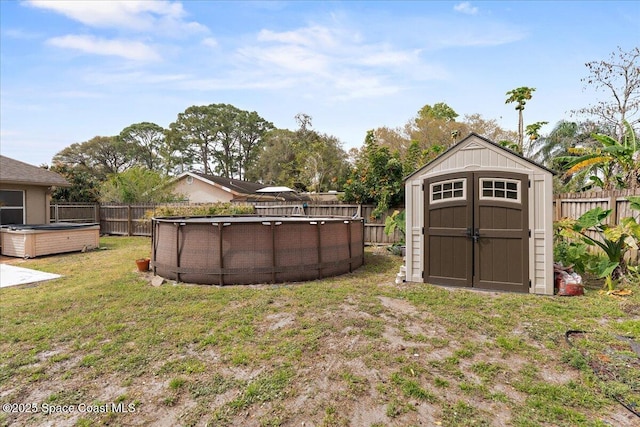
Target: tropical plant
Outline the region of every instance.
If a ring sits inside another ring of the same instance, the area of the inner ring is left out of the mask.
[[[637,188],[640,175],[639,145],[634,131],[629,123],[625,122],[625,134],[620,142],[613,137],[600,133],[590,135],[599,144],[595,147],[573,148],[568,151],[574,156],[565,156],[557,159],[566,163],[568,169],[565,176],[571,176],[579,171],[590,170],[593,174],[589,178],[593,184],[597,185],[604,189],[625,188]]]
[[[640,241],[640,226],[634,217],[623,218],[618,225],[613,226],[606,223],[606,219],[610,216],[612,209],[604,210],[600,206],[588,211],[577,219],[566,218],[556,222],[554,226],[556,230],[556,246],[562,249],[555,251],[555,255],[561,258],[557,260],[572,266],[580,273],[589,273],[604,279],[610,291],[619,280],[624,278],[628,272],[627,263],[625,257],[631,249],[637,249]],[[630,208],[640,212],[640,197],[629,196]],[[593,251],[597,247],[600,251]]]
[[[384,233],[388,236],[392,236],[397,229],[401,234],[401,239],[387,248],[393,255],[397,255],[404,256],[405,237],[406,233],[405,211],[400,212],[399,210],[395,210],[393,213],[385,218],[385,222]]]
[[[505,93],[508,97],[505,102],[507,104],[512,103],[516,103],[515,109],[518,111],[518,139],[517,144],[519,153],[523,153],[524,126],[523,121],[523,111],[527,101],[532,98],[532,93],[537,89],[528,87],[520,87]]]
[[[392,214],[386,217],[384,231],[387,236],[391,236],[397,229],[401,234],[401,239],[400,244],[405,244],[406,228],[406,211],[395,210]]]

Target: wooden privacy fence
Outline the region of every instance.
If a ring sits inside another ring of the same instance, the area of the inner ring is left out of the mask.
[[[386,217],[392,215],[394,210],[390,209],[377,219],[372,218],[372,214],[375,208],[375,205],[357,204],[331,203],[325,202],[318,203],[309,202],[292,201],[288,202],[255,202],[256,213],[263,215],[293,215],[361,217],[365,219],[364,229],[364,239],[366,244],[379,244],[386,245],[400,242],[403,239],[401,234],[397,229],[392,235],[388,236],[384,233],[384,229]],[[397,208],[401,210],[404,208]]]
[[[146,217],[146,213],[164,205],[142,204],[131,205],[111,204],[96,205],[90,204],[51,204],[51,222],[75,222],[93,222],[100,223],[101,234],[135,236],[151,236],[151,222]],[[364,239],[367,244],[374,244],[386,245],[400,242],[402,235],[397,229],[392,236],[387,236],[384,232],[384,224],[386,216],[393,214],[393,209],[389,211],[379,219],[372,219],[371,214],[375,207],[371,205],[333,203],[293,202],[260,202],[255,204],[256,213],[263,215],[292,216],[300,215],[321,216],[344,216],[348,217],[359,216],[365,218],[364,233]]]
[[[633,190],[597,191],[592,192],[559,194],[554,197],[554,221],[564,218],[572,218],[576,219],[588,211],[599,206],[603,209],[611,209],[612,211],[608,219],[610,225],[615,225],[619,224],[622,218],[634,216],[638,219],[638,212],[631,209],[629,201],[627,199],[628,196],[640,196],[640,189]]]
[[[95,203],[63,203],[59,204],[50,204],[50,222],[53,223],[65,222],[76,223],[99,223],[100,219],[99,204]]]
[[[151,220],[146,215],[149,210],[155,211],[156,205],[150,205],[143,204],[139,205],[100,205],[100,223],[101,233],[112,235],[141,236],[152,236]]]
[[[559,194],[554,197],[554,221],[564,218],[570,218],[577,219],[589,210],[599,207],[605,210],[611,209],[612,211],[608,218],[608,224],[614,226],[620,223],[623,218],[633,216],[638,220],[640,212],[630,209],[630,203],[627,199],[628,196],[640,196],[640,189],[633,190],[623,190],[575,193]],[[627,260],[636,263],[640,262],[640,251],[633,249],[626,256]],[[599,239],[597,232],[588,232],[589,237],[595,239]]]

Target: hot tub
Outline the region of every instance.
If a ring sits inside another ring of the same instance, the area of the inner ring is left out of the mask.
[[[100,228],[98,224],[56,223],[52,224],[32,225],[7,225],[0,228],[1,255],[26,258],[31,258],[39,256],[93,249],[99,247],[99,232]]]
[[[364,223],[362,218],[336,217],[280,217],[251,215],[243,216],[177,218],[153,218],[152,223],[152,258],[151,263],[154,274],[181,282],[216,285],[270,283],[310,280],[347,273],[364,264]]]

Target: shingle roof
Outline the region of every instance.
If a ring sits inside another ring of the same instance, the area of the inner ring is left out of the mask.
[[[61,175],[51,171],[0,155],[0,183],[7,184],[20,184],[46,186],[71,186]]]
[[[258,183],[213,175],[209,175],[199,172],[185,172],[175,179],[180,179],[186,175],[191,175],[210,183],[223,188],[232,193],[240,199],[245,198],[248,200],[263,200],[269,198],[273,198],[298,201],[303,200],[308,200],[307,196],[297,194],[296,192],[282,192],[275,194],[267,194],[256,192],[269,186]]]
[[[194,174],[199,176],[204,179],[215,183],[221,186],[229,189],[233,192],[244,194],[253,194],[258,190],[266,186],[258,183],[257,183],[230,178],[220,177],[222,176],[208,175],[203,173],[195,172],[191,172]]]

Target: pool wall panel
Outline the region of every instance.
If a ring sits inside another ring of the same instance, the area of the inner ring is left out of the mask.
[[[306,217],[300,218],[264,218],[254,216],[240,218],[210,217],[188,218],[153,218],[152,266],[155,274],[170,279],[190,283],[225,285],[263,283],[273,283],[311,280],[350,272],[364,263],[363,219],[342,218],[320,219]]]

